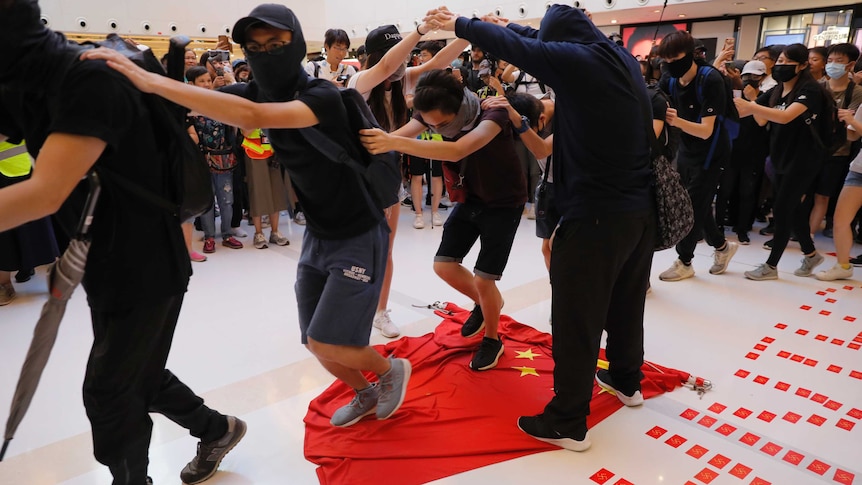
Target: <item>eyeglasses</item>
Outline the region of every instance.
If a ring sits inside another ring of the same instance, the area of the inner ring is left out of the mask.
[[[753,60],[760,61],[762,62],[768,59],[771,60],[773,59],[767,55],[761,55],[753,58]]]
[[[346,53],[348,52],[348,48],[342,46],[335,45],[328,47],[327,50],[334,51],[343,52],[341,53]]]
[[[263,53],[264,52],[271,55],[276,55],[281,54],[286,46],[290,44],[290,42],[280,41],[270,41],[263,45],[249,41],[243,48],[245,52],[253,54]]]

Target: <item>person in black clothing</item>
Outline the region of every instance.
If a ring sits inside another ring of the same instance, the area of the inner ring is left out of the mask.
[[[721,117],[726,115],[725,108],[727,103],[724,80],[720,72],[710,67],[705,75],[700,74],[701,67],[707,64],[695,60],[695,40],[688,32],[678,31],[664,37],[659,48],[659,55],[666,61],[669,77],[664,78],[661,87],[668,94],[676,108],[668,108],[666,114],[666,124],[681,129],[680,144],[677,163],[682,181],[690,195],[694,211],[694,224],[689,234],[675,246],[679,257],[668,270],[661,273],[659,277],[663,281],[679,281],[694,276],[695,272],[692,263],[695,248],[699,239],[704,235],[708,244],[715,248],[713,264],[709,270],[710,274],[723,274],[738,247],[737,243],[727,241],[717,225],[712,210],[712,202],[717,191],[720,176],[730,154],[730,141],[728,130],[722,126]]]
[[[246,423],[213,410],[165,367],[191,269],[178,218],[117,186],[111,179],[111,173],[126,177],[150,192],[168,197],[169,177],[168,157],[159,148],[165,141],[155,139],[153,121],[140,92],[102,62],[82,62],[78,58],[85,48],[69,42],[63,35],[46,29],[40,21],[40,11],[36,0],[0,0],[0,42],[10,50],[0,70],[0,133],[14,141],[26,138],[29,152],[36,158],[36,167],[30,179],[0,191],[0,231],[55,213],[72,229],[83,205],[77,186],[82,177],[94,168],[102,177],[102,193],[91,226],[92,243],[83,281],[91,311],[94,339],[83,384],[84,405],[91,423],[95,458],[111,470],[114,485],[142,485],[147,483],[148,449],[153,425],[148,413],[159,412],[200,438],[198,454],[180,474],[185,483],[198,483],[212,476],[223,456],[245,435]],[[147,227],[147,251],[140,252],[135,238],[128,237]]]

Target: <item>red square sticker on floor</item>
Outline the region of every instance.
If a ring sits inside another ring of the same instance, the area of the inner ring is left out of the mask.
[[[752,352],[748,352],[745,357],[752,360],[756,360],[759,358],[760,354],[759,354]]]
[[[769,482],[759,477],[754,477],[756,478],[752,481],[750,485],[773,485]]]
[[[842,367],[832,364],[826,369],[829,371],[835,373],[840,373],[843,369]]]
[[[791,356],[790,359],[796,362],[802,362],[805,358],[804,356],[797,354],[795,354]]]
[[[814,367],[817,365],[818,361],[813,359],[807,359],[802,363],[807,366]]]
[[[623,478],[622,478],[613,484],[616,485],[634,485],[633,483]]]
[[[844,290],[850,291],[854,289],[854,288],[855,287],[851,286],[848,285],[843,287]]]
[[[857,343],[850,343],[849,345],[848,343],[848,348],[855,350],[859,350],[862,345],[861,345]]]
[[[809,470],[820,475],[824,475],[828,470],[831,466],[819,460],[815,459],[807,468]]]
[[[834,344],[835,345],[842,346],[845,342],[845,341],[840,339],[834,338],[836,339],[832,339],[830,343]]]
[[[699,412],[690,408],[679,415],[685,419],[690,420],[691,420],[699,414]]]
[[[837,290],[833,288],[827,288],[825,291],[832,293],[836,292]]]
[[[708,453],[708,449],[704,447],[699,445],[695,445],[685,453],[697,459],[699,459]]]
[[[791,450],[787,452],[783,458],[783,460],[788,462],[794,465],[798,465],[804,459],[804,455],[797,452]]]
[[[834,481],[844,485],[852,485],[854,480],[855,476],[854,474],[840,469],[837,469],[833,478]]]
[[[804,329],[798,329],[795,333],[803,336],[808,334],[809,332],[808,330]],[[807,308],[810,309],[810,307]]]
[[[750,372],[742,369],[739,369],[734,375],[738,377],[745,378],[749,375],[750,375]]]
[[[708,468],[705,468],[699,472],[694,478],[706,484],[708,484],[718,477],[718,473]]]
[[[776,414],[767,411],[763,411],[758,415],[758,419],[760,419],[766,422],[771,422],[776,416]]]
[[[820,296],[825,296],[827,293],[823,291],[819,291],[815,293]]]
[[[850,322],[855,322],[856,318],[852,316],[847,316],[843,318],[845,319],[843,320]]]
[[[740,479],[745,478],[752,470],[751,468],[740,463],[737,463],[728,473]]]
[[[807,311],[811,310],[812,307],[808,305],[803,305],[799,308],[805,311]],[[797,333],[799,333],[798,330]]]
[[[853,338],[853,342],[862,343],[862,336],[857,336]]]
[[[782,329],[782,330],[787,328],[787,325],[783,323],[779,323],[775,325],[775,328]]]
[[[657,439],[666,433],[667,433],[667,430],[658,426],[653,427],[653,428],[646,432],[647,435],[655,439]]]
[[[788,358],[792,355],[790,352],[784,351],[783,350],[778,352],[777,356],[784,359]]]
[[[824,301],[831,304],[837,303],[836,302],[837,300],[832,298],[828,298]]]
[[[754,380],[754,382],[759,384],[763,385],[769,381],[769,378],[765,376],[759,375]]]
[[[729,424],[723,424],[715,430],[717,432],[725,436],[729,436],[731,434],[736,431],[737,428]]]
[[[862,419],[862,410],[856,408],[852,408],[847,414],[852,417],[856,419]]]
[[[697,423],[701,425],[708,428],[712,427],[717,421],[717,419],[710,416],[703,416]]]
[[[824,404],[824,407],[826,407],[834,411],[836,411],[842,407],[844,405],[839,402],[832,400],[830,400]]]
[[[847,431],[851,431],[855,425],[856,424],[848,420],[841,418],[836,425],[836,426]]]
[[[747,433],[741,437],[739,441],[746,444],[750,446],[752,446],[757,443],[760,439],[758,436],[751,433]]]
[[[778,382],[775,386],[775,388],[780,390],[782,391],[786,391],[791,387],[790,384],[783,382]]]
[[[763,351],[767,349],[767,346],[763,344],[758,344],[754,346],[754,349],[759,351]]]
[[[724,405],[719,403],[714,403],[707,409],[710,411],[714,413],[719,414],[723,412],[723,411],[728,407]]]
[[[606,469],[602,468],[590,477],[592,481],[601,485],[609,481],[615,474],[611,472]]]
[[[715,455],[708,463],[713,466],[717,468],[721,469],[731,462],[729,458],[724,456],[720,454]]]
[[[802,416],[798,414],[792,412],[788,412],[783,418],[783,419],[792,423],[796,423],[800,420]]]
[[[828,397],[819,393],[815,394],[811,397],[811,400],[821,404],[827,401]]]
[[[828,336],[820,334],[815,337],[815,340],[822,341],[826,341],[828,338]]]
[[[811,395],[811,391],[803,388],[798,388],[795,394],[802,397],[807,398]]]
[[[740,408],[732,414],[739,417],[743,419],[745,419],[751,415],[752,411],[749,410],[744,408]]]
[[[831,315],[831,312],[826,310],[821,310],[819,313],[820,315],[827,316]]]
[[[771,456],[774,456],[784,448],[772,442],[769,442],[761,448],[761,451]]]
[[[812,414],[806,421],[817,426],[822,426],[822,424],[826,422],[826,418],[823,417],[815,414]]]
[[[665,442],[670,446],[674,448],[677,448],[683,444],[687,441],[687,439],[679,435],[675,434],[667,440]]]
[[[761,341],[766,342],[764,343],[770,344],[774,342],[775,340],[774,338],[770,337],[764,337]]]
[[[862,380],[862,372],[854,370],[850,372],[850,377],[854,377],[853,378]]]

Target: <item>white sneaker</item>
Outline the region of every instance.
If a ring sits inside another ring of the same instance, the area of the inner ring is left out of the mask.
[[[833,267],[828,270],[818,272],[815,276],[817,280],[826,281],[830,281],[842,279],[850,279],[853,275],[853,267],[845,269],[837,262]]]
[[[373,326],[378,329],[384,337],[391,338],[396,337],[400,335],[400,331],[396,325],[391,320],[389,316],[391,310],[387,309],[385,310],[378,310],[375,314],[373,322]]]
[[[815,252],[812,256],[804,256],[801,261],[801,267],[794,271],[795,276],[806,277],[811,276],[813,269],[824,261],[826,259],[819,253]]]
[[[738,249],[738,243],[730,241],[726,241],[726,246],[724,250],[714,250],[714,263],[709,272],[710,274],[717,275],[721,274],[725,272],[731,259]]]
[[[416,214],[413,226],[416,229],[424,229],[425,225],[422,214]]]
[[[442,226],[444,222],[442,217],[441,217],[437,211],[433,211],[435,212],[432,212],[432,226]]]
[[[248,237],[248,233],[238,227],[236,228],[231,229],[231,234],[235,237],[243,238]]]
[[[529,208],[527,210],[527,219],[530,220],[535,220],[536,218],[535,206],[534,204],[530,204]]]
[[[694,276],[695,272],[691,264],[685,265],[681,260],[677,259],[670,268],[659,275],[660,280],[665,281],[678,281],[689,278]]]
[[[293,218],[294,222],[298,224],[299,225],[306,225],[306,218],[303,211],[299,211],[297,212],[296,212]]]

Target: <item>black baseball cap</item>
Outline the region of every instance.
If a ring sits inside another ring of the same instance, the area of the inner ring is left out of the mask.
[[[401,41],[402,37],[398,29],[393,25],[384,25],[386,26],[381,26],[371,31],[366,38],[365,46],[368,54],[380,51],[387,51],[399,42]]]
[[[241,45],[245,45],[246,41],[246,31],[253,25],[259,23],[263,23],[278,29],[294,32],[298,21],[292,11],[284,5],[278,4],[263,4],[254,8],[247,17],[242,18],[236,22],[232,30],[232,38],[234,42]]]

